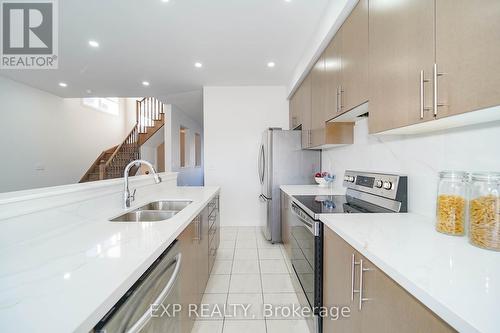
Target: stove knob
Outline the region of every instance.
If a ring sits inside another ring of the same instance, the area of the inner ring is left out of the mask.
[[[344,176],[344,181],[349,181],[349,176],[345,175],[347,176]]]
[[[354,182],[355,178],[354,176],[350,176],[349,179],[350,182]]]
[[[382,180],[376,180],[375,185],[377,188],[381,188],[383,187],[383,183]]]
[[[392,188],[392,183],[389,181],[384,181],[383,184],[383,188],[387,190],[391,190]]]

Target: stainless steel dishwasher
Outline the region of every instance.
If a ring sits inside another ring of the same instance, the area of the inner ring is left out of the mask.
[[[173,314],[174,305],[180,304],[179,274],[182,261],[179,244],[176,240],[151,266],[94,328],[94,333],[122,333],[151,332],[180,333],[180,313]]]

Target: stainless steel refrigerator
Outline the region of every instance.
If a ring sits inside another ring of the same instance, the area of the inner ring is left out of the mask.
[[[274,243],[281,242],[280,192],[280,185],[301,185],[314,183],[314,174],[320,171],[321,163],[321,155],[320,151],[308,150],[302,150],[301,145],[301,132],[292,130],[282,130],[278,128],[270,128],[263,132],[258,159],[258,174],[261,187],[260,201],[264,205],[266,221],[263,231],[265,238]]]

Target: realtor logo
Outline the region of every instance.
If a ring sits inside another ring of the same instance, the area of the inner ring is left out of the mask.
[[[1,63],[0,68],[5,69],[56,69],[58,65],[57,4],[56,0],[0,0],[1,8]]]

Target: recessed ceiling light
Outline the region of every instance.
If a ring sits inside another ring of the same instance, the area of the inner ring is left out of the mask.
[[[271,68],[275,67],[275,63],[273,62],[268,62],[267,65],[267,67]]]
[[[197,62],[193,65],[197,68],[202,68],[203,66],[203,64],[199,62]]]
[[[142,84],[144,86],[148,86],[151,84],[147,81],[143,81]]]
[[[91,94],[92,92],[92,90],[91,89],[87,89],[86,92],[87,94]]]
[[[291,0],[283,0],[286,2],[291,2]]]
[[[68,86],[67,83],[61,82],[59,84],[60,87],[67,87]]]
[[[89,40],[88,44],[92,47],[94,48],[98,48],[99,47],[99,43],[97,41],[93,40]]]
[[[165,2],[169,2],[169,0],[162,0],[162,2],[167,3]]]

